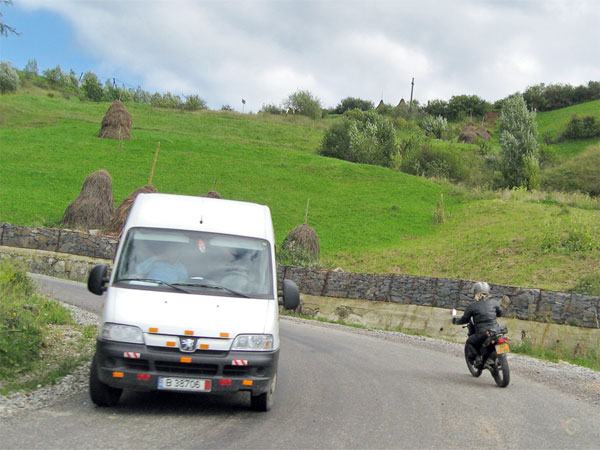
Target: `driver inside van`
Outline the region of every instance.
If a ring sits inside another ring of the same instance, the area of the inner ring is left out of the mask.
[[[137,272],[143,274],[145,278],[157,280],[169,283],[186,282],[189,277],[187,269],[179,260],[180,249],[176,244],[170,243],[163,243],[156,249],[154,254],[138,265]]]

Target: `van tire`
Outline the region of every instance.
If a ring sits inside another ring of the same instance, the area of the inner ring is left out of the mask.
[[[92,362],[90,371],[89,388],[90,397],[94,404],[103,407],[110,407],[115,405],[118,401],[122,393],[122,389],[114,388],[105,384],[99,379],[98,374],[96,356],[94,356]]]
[[[257,395],[251,395],[251,406],[253,410],[265,412],[270,410],[272,407],[275,399],[273,399],[276,386],[277,378],[277,372],[275,372],[270,386],[268,391],[264,393]]]

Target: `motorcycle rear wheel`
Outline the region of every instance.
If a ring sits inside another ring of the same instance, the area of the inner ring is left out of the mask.
[[[495,369],[491,371],[494,379],[498,387],[502,388],[507,387],[510,381],[510,372],[507,359],[505,354],[501,354],[497,356],[497,360],[495,365]]]
[[[480,376],[482,372],[481,368],[477,369],[473,364],[473,362],[469,360],[468,350],[466,346],[465,346],[464,350],[465,354],[465,358],[468,369],[472,376],[476,377]]]

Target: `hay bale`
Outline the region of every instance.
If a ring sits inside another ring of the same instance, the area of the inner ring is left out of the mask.
[[[463,128],[458,138],[458,142],[463,142],[469,144],[475,144],[477,139],[477,136],[476,131],[471,121]]]
[[[318,236],[313,228],[306,224],[302,224],[293,229],[286,237],[282,244],[282,250],[283,250],[289,253],[293,260],[298,261],[313,262],[319,259],[320,250]]]
[[[114,207],[111,176],[107,171],[102,169],[90,174],[84,181],[80,194],[70,203],[66,209],[62,219],[61,224],[66,227],[85,230],[98,229],[104,229],[108,224],[112,218],[114,211]]]
[[[491,135],[483,126],[479,126],[475,132],[478,137],[487,141],[490,141]]]
[[[114,214],[106,230],[107,233],[111,234],[120,235],[122,231],[130,210],[136,197],[141,193],[157,193],[157,189],[150,185],[146,185],[135,190],[118,205]]]
[[[103,138],[125,140],[129,140],[130,138],[132,122],[132,117],[120,100],[115,100],[106,113],[102,121],[101,129],[98,135],[99,138]]]
[[[214,190],[210,190],[209,192],[201,196],[203,197],[219,199],[222,199],[221,195],[216,191]]]

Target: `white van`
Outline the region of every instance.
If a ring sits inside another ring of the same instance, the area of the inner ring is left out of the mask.
[[[111,406],[117,403],[124,389],[143,391],[159,390],[201,393],[250,391],[252,409],[265,411],[271,409],[276,382],[280,340],[274,234],[269,207],[257,204],[209,198],[161,194],[139,194],[132,206],[116,253],[114,267],[109,279],[107,265],[93,267],[88,280],[88,289],[99,296],[106,292],[100,329],[90,374],[90,397],[97,406]],[[284,280],[282,305],[287,309],[295,309],[299,301],[298,287],[291,280]]]

